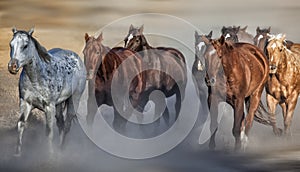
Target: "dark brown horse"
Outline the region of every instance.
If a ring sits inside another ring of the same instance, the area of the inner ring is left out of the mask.
[[[231,27],[233,26],[225,27],[223,25],[223,28],[221,30],[222,35],[227,39],[225,40],[230,40],[236,43],[237,42],[241,42],[253,44],[253,36],[250,34],[246,32],[247,26],[243,27],[245,28],[240,28],[240,26],[236,27],[236,26]]]
[[[135,108],[137,107],[139,100],[141,91],[143,90],[142,76],[141,72],[142,68],[141,58],[132,51],[128,49],[120,47],[116,47],[112,49],[107,47],[102,44],[102,32],[97,39],[85,33],[85,39],[86,43],[85,47],[83,51],[84,56],[84,60],[87,71],[87,78],[89,82],[88,114],[87,118],[87,122],[90,126],[92,124],[98,107],[104,104],[114,107],[114,113],[113,127],[116,129],[125,122],[125,118],[121,117],[112,99],[111,86],[113,77],[118,77],[117,80],[120,88],[125,89],[129,89],[129,94],[132,106]],[[128,74],[138,74],[133,80],[132,82],[128,81]],[[129,66],[125,66],[121,65],[121,69],[118,69],[123,61],[127,60],[129,58],[131,59],[128,62]],[[114,76],[117,70],[121,72]],[[96,103],[92,100],[96,99]],[[130,85],[126,84],[130,83]]]
[[[209,114],[208,113],[207,94],[207,86],[205,82],[206,71],[205,66],[205,61],[204,54],[209,44],[203,41],[202,36],[206,37],[207,39],[211,39],[212,35],[212,31],[207,35],[199,35],[197,31],[195,31],[195,59],[192,68],[193,80],[195,84],[198,95],[202,108],[203,111],[201,112],[205,115]]]
[[[265,53],[267,56],[266,51],[266,45],[268,41],[268,37],[269,39],[268,35],[270,34],[271,28],[272,27],[270,27],[266,29],[260,29],[260,27],[257,27],[256,32],[256,36],[252,39],[254,39],[254,45],[258,46],[264,53],[265,51]]]
[[[270,75],[269,80],[266,87],[267,93],[267,101],[271,114],[271,119],[273,130],[276,135],[281,135],[281,129],[277,128],[276,123],[276,119],[275,112],[277,104],[281,105],[284,121],[284,134],[291,135],[290,127],[294,112],[297,102],[300,91],[300,78],[299,80],[300,72],[300,54],[299,52],[300,44],[296,44],[291,42],[287,43],[285,40],[285,35],[279,34],[270,38],[267,45],[267,51],[269,60],[270,68]],[[288,43],[289,48],[286,47]]]
[[[245,147],[247,142],[250,129],[254,118],[263,108],[259,108],[261,105],[260,100],[263,89],[268,77],[268,62],[263,54],[256,46],[246,43],[234,43],[230,41],[225,41],[225,37],[221,36],[219,39],[210,41],[206,39],[206,41],[211,43],[215,50],[215,51],[210,47],[206,50],[209,52],[205,55],[207,67],[207,75],[211,81],[214,77],[213,86],[210,80],[211,88],[209,97],[210,105],[216,105],[221,101],[225,101],[219,98],[225,96],[226,98],[226,102],[232,106],[234,110],[234,123],[232,131],[236,141],[235,146],[236,149],[240,149],[241,146]],[[211,121],[217,125],[217,107],[211,107],[211,114],[212,118]],[[211,129],[216,128],[213,132],[210,142],[210,147],[214,149],[215,145],[214,139],[217,127],[213,127],[211,123]],[[245,120],[244,117],[244,102],[246,102],[248,113]],[[265,124],[269,122],[261,118],[257,120]]]
[[[153,90],[159,90],[163,92],[167,98],[175,94],[176,96],[175,111],[176,109],[176,120],[179,114],[181,106],[181,102],[184,98],[185,91],[187,79],[185,59],[182,53],[174,48],[160,47],[153,47],[148,44],[146,38],[143,34],[143,26],[136,28],[131,25],[128,34],[124,40],[125,42],[125,47],[126,47],[140,54],[143,63],[144,77],[146,85],[143,91],[142,100],[138,105],[143,108],[149,100],[149,96]],[[165,108],[164,114],[168,114],[168,108]]]

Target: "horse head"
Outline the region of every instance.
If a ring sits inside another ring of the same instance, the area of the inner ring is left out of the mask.
[[[83,50],[84,57],[84,61],[87,72],[87,79],[89,80],[94,79],[97,72],[99,66],[102,60],[102,58],[105,54],[105,48],[102,44],[102,42],[103,38],[102,33],[96,38],[92,37],[94,36],[89,36],[86,32],[85,37],[85,42],[86,42],[85,46]]]
[[[239,32],[240,28],[240,26],[236,27],[235,26],[233,27],[229,26],[231,27],[227,27],[223,26],[221,30],[222,35],[226,38],[224,39],[230,41],[237,43],[235,42],[239,42],[237,34]]]
[[[143,46],[149,45],[148,44],[143,33],[144,26],[143,25],[139,28],[137,28],[132,25],[130,25],[129,31],[127,35],[124,40],[125,44],[125,47],[134,51],[139,51],[143,50]]]
[[[270,74],[274,74],[277,72],[278,66],[281,62],[283,53],[283,51],[287,49],[285,45],[285,35],[283,34],[279,34],[275,36],[274,35],[269,38],[268,42],[267,49],[269,60],[269,64]]]
[[[202,36],[202,40],[206,43],[207,46],[203,56],[205,60],[206,71],[206,75],[205,80],[207,85],[210,86],[214,86],[219,78],[220,78],[218,75],[223,72],[222,71],[221,60],[218,55],[216,50],[212,44],[212,40],[204,36]],[[223,38],[225,39],[224,36]]]
[[[13,34],[13,38],[10,42],[10,60],[8,64],[8,69],[11,74],[17,74],[20,68],[32,62],[34,57],[37,55],[42,59],[47,62],[51,61],[50,60],[50,56],[47,52],[47,50],[38,43],[37,40],[32,37],[34,30],[33,28],[28,31],[18,30],[14,27],[12,30]]]
[[[260,29],[260,27],[257,27],[256,32],[256,37],[255,35],[253,42],[254,40],[254,45],[255,45],[261,49],[262,50],[264,50],[266,45],[266,43],[269,37],[268,34],[270,34],[271,27],[270,27],[266,29]]]
[[[210,40],[212,36],[212,31],[207,35],[199,35],[197,31],[195,31],[195,58],[198,62],[197,63],[197,69],[200,71],[204,71],[205,69],[204,54],[208,45],[211,44],[206,40]],[[205,38],[205,40],[202,39]]]

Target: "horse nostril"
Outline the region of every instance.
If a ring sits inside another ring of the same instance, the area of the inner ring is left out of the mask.
[[[214,85],[216,81],[215,78],[211,78],[210,82],[213,86]]]
[[[275,65],[271,65],[270,68],[271,70],[275,70],[276,68],[276,66]]]

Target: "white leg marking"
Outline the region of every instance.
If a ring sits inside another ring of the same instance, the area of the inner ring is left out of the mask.
[[[242,149],[244,152],[246,148],[248,143],[248,137],[245,133],[245,127],[243,127],[240,135]]]

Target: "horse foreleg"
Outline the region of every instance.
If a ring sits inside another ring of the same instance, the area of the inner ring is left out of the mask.
[[[55,114],[56,120],[56,124],[58,128],[59,132],[60,135],[63,131],[64,125],[63,107],[63,103],[56,105],[56,116]]]
[[[209,143],[209,149],[214,150],[216,146],[215,141],[215,136],[218,129],[218,106],[219,102],[218,98],[210,94],[208,97],[207,102],[208,100],[208,104],[210,111],[210,119],[211,117],[210,125],[210,129],[211,135]],[[214,105],[213,107],[211,106]]]
[[[114,112],[113,127],[114,129],[121,133],[123,133],[125,129],[125,125],[127,121],[126,119],[121,116],[116,108],[117,107],[112,107],[114,108]]]
[[[235,100],[234,101],[233,106],[234,104],[234,123],[232,131],[233,135],[235,138],[235,150],[240,150],[241,146],[241,139],[240,137],[241,133],[241,129],[242,123],[244,119],[244,101],[242,97],[240,97]]]
[[[22,99],[20,101],[20,116],[19,120],[17,124],[18,134],[17,146],[15,156],[20,156],[21,154],[22,140],[23,134],[28,117],[32,109],[32,106],[27,102]]]
[[[176,114],[175,119],[176,121],[180,113],[181,108],[182,98],[181,93],[179,87],[176,91],[176,97],[175,108]]]
[[[289,135],[287,136],[291,136],[291,132],[290,129],[291,123],[293,116],[296,105],[297,104],[298,94],[295,93],[291,95],[286,102],[287,102],[287,113],[285,117],[284,118],[284,134]]]
[[[270,114],[269,118],[271,122],[271,126],[272,124],[274,134],[277,136],[281,135],[282,131],[281,129],[277,128],[276,121],[276,114],[275,116],[276,105],[278,104],[278,100],[273,97],[272,95],[268,94],[266,96],[268,109],[269,109]],[[282,106],[286,106],[283,104],[285,103],[281,104],[282,109],[287,108]],[[285,114],[284,112],[283,115]]]
[[[54,104],[51,104],[47,106],[45,110],[46,122],[46,136],[48,137],[48,141],[49,151],[51,153],[53,153],[53,148],[52,144],[53,138],[53,127],[54,117],[56,113],[56,109]]]
[[[102,93],[96,92],[95,91],[95,87],[89,85],[94,84],[90,81],[89,80],[88,94],[87,111],[88,112],[87,115],[86,119],[88,126],[92,126],[95,116],[97,112],[98,107],[102,104],[103,100],[102,100],[104,96]],[[101,102],[99,103],[98,99],[101,99]]]

